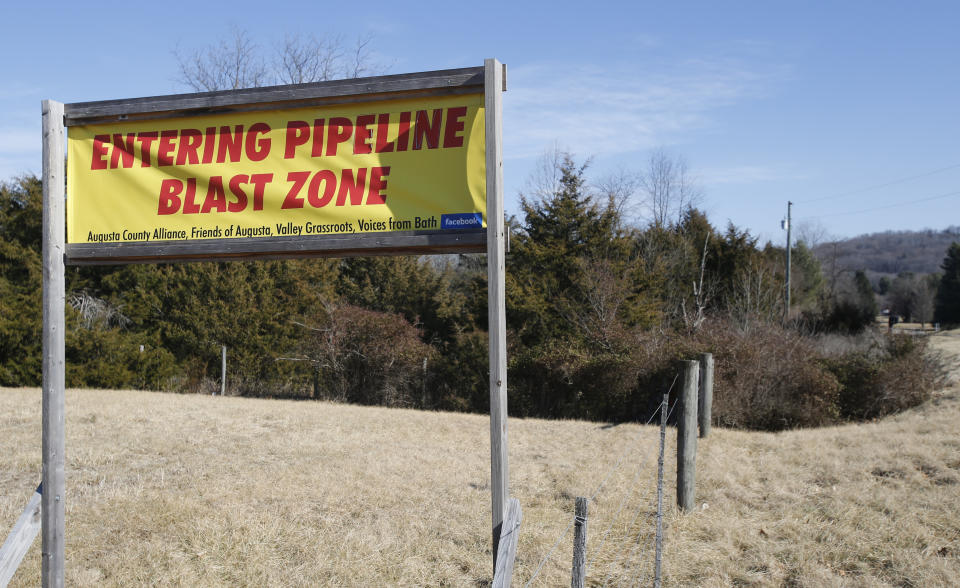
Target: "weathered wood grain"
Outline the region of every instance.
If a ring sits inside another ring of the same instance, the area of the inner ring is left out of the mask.
[[[711,430],[713,390],[714,360],[712,353],[700,353],[700,378],[699,401],[698,419],[699,423],[699,437],[704,438],[708,436]]]
[[[586,553],[587,531],[588,507],[588,499],[584,497],[576,497],[575,502],[575,513],[572,570],[571,575],[571,588],[584,588],[586,576]]]
[[[678,506],[683,510],[689,511],[694,508],[695,496],[695,474],[697,443],[698,388],[699,361],[684,361],[684,381],[682,391],[680,416],[678,420],[677,467],[677,496]]]
[[[73,103],[65,105],[64,123],[69,126],[161,118],[182,117],[272,109],[291,108],[451,94],[484,92],[484,67],[466,68],[289,85],[234,90]]]
[[[497,548],[509,493],[506,333],[505,290],[505,251],[502,157],[502,64],[495,59],[486,59],[485,64],[485,122],[486,144],[487,238],[489,351],[490,424],[491,454],[491,491],[494,567],[496,567]]]
[[[65,177],[63,104],[46,99],[42,104],[42,129],[43,137],[42,160],[42,208],[42,322],[42,484],[44,491],[42,498],[42,582],[45,587],[62,587],[64,583],[65,537],[64,502],[64,465],[65,321],[65,280],[64,267],[65,237]]]
[[[41,528],[41,497],[42,483],[33,494],[23,512],[0,549],[0,588],[5,588],[12,578]]]
[[[513,567],[516,555],[519,535],[519,529],[522,519],[522,510],[517,498],[511,498],[508,503],[500,538],[492,588],[509,588],[512,580]]]

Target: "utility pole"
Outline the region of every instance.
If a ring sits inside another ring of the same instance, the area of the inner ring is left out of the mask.
[[[791,216],[792,202],[788,201],[787,217],[785,223],[785,227],[787,232],[786,251],[786,274],[785,297],[785,308],[784,321],[789,320],[791,301]]]

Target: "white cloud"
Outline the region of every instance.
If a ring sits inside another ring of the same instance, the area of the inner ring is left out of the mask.
[[[35,158],[29,157],[20,157],[14,158],[0,157],[0,182],[5,182],[26,174],[40,174],[40,158],[39,154]]]
[[[752,184],[750,183],[808,179],[808,175],[795,170],[772,167],[751,165],[742,165],[742,166],[699,168],[696,172],[703,183],[708,185],[727,184]]]
[[[680,135],[712,125],[712,112],[725,106],[762,97],[783,74],[782,68],[752,69],[733,59],[691,59],[663,65],[659,70],[647,70],[635,65],[605,66],[581,65],[570,68],[557,65],[520,66],[510,71],[510,87],[504,101],[504,118],[511,131],[505,135],[505,147],[509,157],[529,157],[539,154],[545,146],[555,141],[574,146],[579,153],[596,154],[641,150],[672,142]]]
[[[0,182],[7,181],[15,177],[29,173],[39,173],[42,147],[42,136],[39,121],[39,107],[35,128],[31,126],[19,127],[0,127]]]
[[[42,137],[39,125],[36,129],[18,128],[4,128],[0,127],[0,155],[22,155],[29,154],[40,151],[42,146]]]
[[[0,90],[0,100],[12,99],[16,99],[39,96],[41,90],[39,87],[33,86],[20,81],[8,81]]]

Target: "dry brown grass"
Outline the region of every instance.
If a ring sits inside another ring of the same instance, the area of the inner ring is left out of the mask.
[[[324,403],[188,396],[129,391],[67,391],[67,583],[76,586],[178,585],[183,586],[283,586],[484,585],[490,581],[488,422],[484,416],[359,407]],[[875,423],[773,434],[717,429],[699,445],[698,504],[707,506],[685,515],[674,510],[675,430],[668,431],[664,569],[666,585],[931,586],[956,584],[960,571],[960,382],[920,408]],[[588,554],[591,584],[626,584],[650,573],[656,428],[532,420],[510,420],[511,490],[525,509],[514,585],[524,584],[571,518],[574,495],[590,495],[620,456],[629,455],[591,506]],[[40,477],[40,395],[37,389],[0,389],[0,537],[10,529]],[[568,585],[572,534],[567,532],[536,585]],[[39,585],[39,539],[11,585]],[[935,335],[936,345],[953,353],[952,366],[960,364],[960,332]],[[600,551],[600,543],[624,497],[630,498]],[[632,479],[642,462],[641,482],[632,495]]]
[[[702,445],[698,461],[698,502],[709,506],[692,516],[673,517],[666,565],[673,583],[687,585],[892,586],[956,586],[960,580],[960,391],[955,378],[933,401],[902,414],[873,423],[770,434],[720,430]],[[936,336],[934,345],[949,354],[955,375],[960,361],[960,331]]]

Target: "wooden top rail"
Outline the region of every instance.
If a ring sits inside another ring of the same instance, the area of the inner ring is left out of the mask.
[[[64,104],[64,125],[71,126],[128,121],[182,117],[264,110],[270,110],[408,98],[436,95],[484,93],[484,67],[475,67],[288,85],[232,90],[74,103]]]

